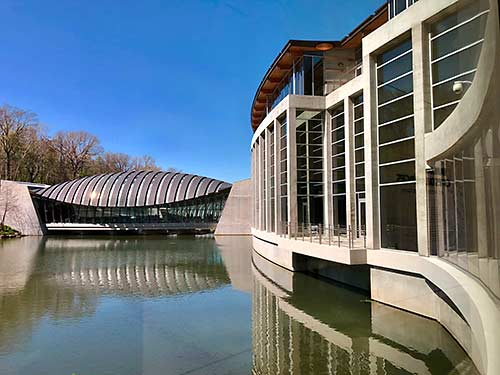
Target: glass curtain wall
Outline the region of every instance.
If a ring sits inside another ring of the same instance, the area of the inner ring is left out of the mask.
[[[260,223],[260,230],[266,230],[267,208],[267,198],[266,194],[267,188],[267,176],[266,153],[267,153],[266,146],[266,141],[265,132],[263,132],[260,138],[260,151],[261,157],[260,161],[261,163],[260,167],[261,183],[261,199],[260,216],[261,214]]]
[[[268,227],[271,232],[275,232],[275,211],[276,207],[275,200],[275,185],[276,181],[275,176],[275,142],[274,137],[275,135],[274,130],[274,126],[269,127],[269,147],[270,145],[269,152],[269,156],[270,160],[269,163],[270,168],[269,172],[270,186],[269,202],[270,216],[270,222]]]
[[[364,136],[364,119],[363,98],[363,94],[360,94],[352,98],[353,106],[353,111],[354,159],[355,180],[356,208],[356,215],[357,237],[362,236],[365,230],[366,220],[365,189],[365,171]]]
[[[189,200],[156,206],[132,207],[100,207],[71,204],[40,197],[34,194],[32,196],[40,220],[44,223],[66,223],[105,224],[127,224],[131,223],[142,224],[168,224],[191,223],[217,223],[221,214],[230,189],[221,192]]]
[[[377,70],[378,136],[380,207],[381,239],[382,247],[402,250],[417,251],[416,204],[415,171],[414,124],[412,56],[412,44],[411,39],[407,39],[377,57]]]
[[[342,102],[330,111],[331,124],[332,166],[332,182],[333,222],[332,222],[335,227],[339,227],[345,229],[347,228],[346,201],[346,182],[345,159],[345,126],[344,103]]]
[[[405,10],[410,6],[417,2],[419,0],[390,0],[388,1],[389,13],[389,18],[393,18],[394,17],[400,13]]]
[[[267,112],[269,112],[288,95],[305,95],[322,96],[324,93],[324,73],[323,54],[319,52],[316,54],[309,52],[293,62],[293,67],[285,76],[272,94],[270,94],[267,100]]]
[[[477,276],[500,298],[500,291],[500,223],[500,157],[500,124],[495,125],[491,123],[474,137],[469,137],[463,148],[434,163],[433,168],[428,177],[429,199],[429,218],[431,254],[441,256]]]
[[[258,177],[257,158],[257,148],[256,144],[254,144],[251,151],[252,173],[252,184],[254,205],[253,206],[253,213],[252,217],[253,223],[252,227],[257,228],[258,220],[258,181],[259,175]]]
[[[470,84],[474,78],[482,46],[487,18],[489,5],[487,0],[477,0],[468,6],[431,25],[430,30],[430,42],[431,64],[433,123],[434,129],[438,128],[442,123],[453,111],[470,86]],[[462,92],[454,92],[453,87],[456,82],[462,82]]]
[[[323,186],[323,112],[317,111],[297,110],[296,121],[296,140],[297,162],[297,199],[298,223],[300,228],[304,225],[312,225],[323,224],[323,203],[324,199]]]
[[[278,119],[279,129],[279,155],[280,159],[279,163],[280,179],[280,213],[281,233],[286,234],[288,233],[288,171],[287,162],[288,158],[287,153],[287,119],[286,112],[283,116]]]

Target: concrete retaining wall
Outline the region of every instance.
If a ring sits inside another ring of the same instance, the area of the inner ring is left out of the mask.
[[[9,226],[25,235],[43,235],[43,230],[37,215],[27,186],[16,182],[3,180],[0,183],[0,219],[5,215],[5,219],[4,224]]]
[[[251,217],[251,179],[246,179],[233,184],[222,214],[216,229],[215,234],[220,236],[225,235],[251,235],[251,229],[250,225]]]

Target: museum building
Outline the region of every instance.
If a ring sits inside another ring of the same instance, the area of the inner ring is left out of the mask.
[[[500,373],[500,311],[500,111],[499,107],[500,85],[499,9],[497,0],[391,0],[378,9],[342,40],[314,41],[290,40],[279,53],[263,77],[252,102],[250,122],[254,133],[251,143],[252,197],[252,229],[254,250],[267,259],[290,270],[314,272],[367,290],[373,299],[435,319],[445,326],[466,350],[481,373]]]

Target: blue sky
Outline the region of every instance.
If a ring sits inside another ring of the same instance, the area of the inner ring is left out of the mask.
[[[289,39],[315,39],[335,40],[343,37],[381,5],[383,0],[342,1],[257,1],[93,0],[80,1],[64,0],[1,0],[0,7],[2,15],[0,61],[0,104],[6,103],[35,112],[52,133],[59,130],[85,130],[97,135],[106,150],[137,155],[152,155],[162,168],[175,167],[187,172],[218,178],[232,182],[249,176],[249,145],[252,134],[249,119],[250,108],[255,91],[263,75],[277,54]]]

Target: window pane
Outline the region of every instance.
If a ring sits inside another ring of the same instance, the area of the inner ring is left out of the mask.
[[[413,95],[410,96],[390,104],[386,106],[379,108],[379,124],[381,124],[403,117],[413,114]]]
[[[377,57],[377,63],[378,65],[382,64],[403,53],[411,49],[412,45],[411,44],[411,39],[406,40],[396,47],[382,54]]]
[[[480,55],[482,43],[479,44],[444,59],[438,62],[432,64],[432,73],[433,83],[436,83],[464,72],[476,68],[478,59]]]
[[[383,248],[387,248],[412,251],[417,251],[416,203],[415,183],[390,186],[381,186],[380,191],[381,219],[381,243]]]
[[[412,70],[412,53],[409,53],[385,65],[377,70],[378,83],[381,84],[399,76]]]
[[[396,98],[407,94],[413,92],[413,75],[408,75],[378,89],[378,100],[380,105],[386,102]]]
[[[389,183],[411,181],[415,181],[415,164],[412,160],[412,162],[403,163],[380,167],[380,184]]]
[[[432,58],[433,60],[471,44],[483,38],[487,18],[486,14],[466,24],[454,29],[432,41],[431,46]]]
[[[380,147],[379,150],[379,158],[381,164],[396,161],[410,159],[414,158],[414,138],[409,140],[400,142]]]
[[[403,138],[409,137],[414,135],[414,118],[409,118],[404,120],[380,127],[379,128],[379,144],[381,144]]]

